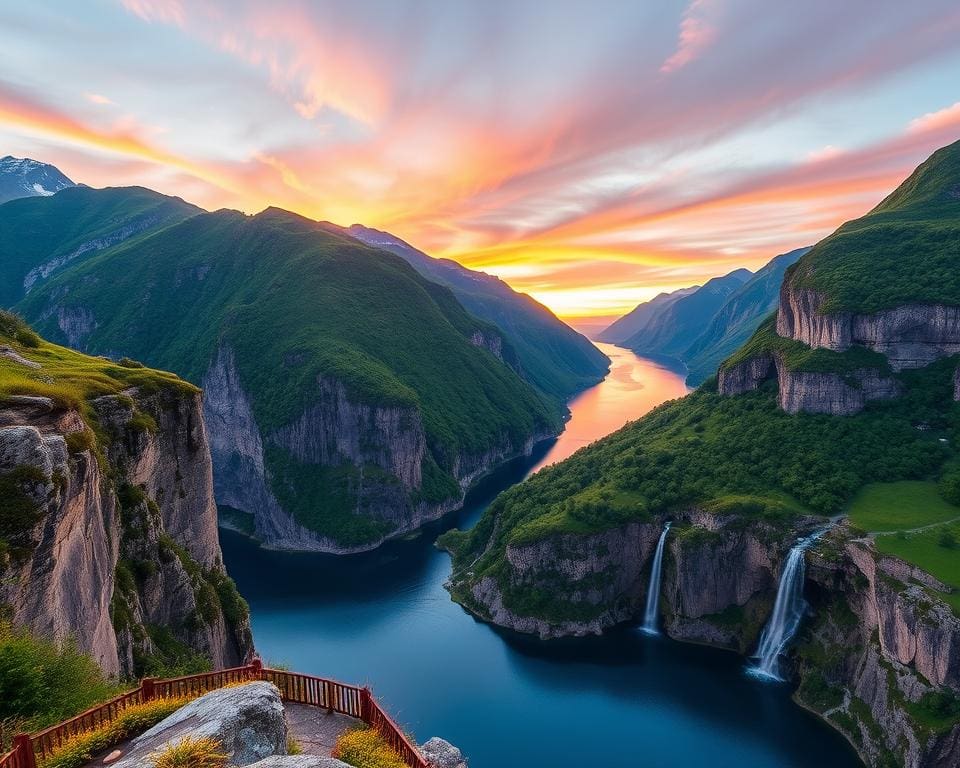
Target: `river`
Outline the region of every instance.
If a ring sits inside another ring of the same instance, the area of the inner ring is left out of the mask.
[[[545,642],[499,630],[477,621],[452,602],[442,585],[450,570],[449,557],[432,546],[437,535],[451,527],[470,528],[498,492],[642,415],[659,403],[686,393],[683,374],[615,347],[599,345],[613,360],[606,380],[570,401],[571,418],[559,440],[540,446],[534,456],[508,464],[482,481],[469,495],[464,509],[426,527],[416,539],[391,542],[372,553],[345,557],[264,551],[237,533],[220,531],[226,565],[249,603],[256,645],[266,661],[301,671],[370,686],[392,715],[421,740],[437,734],[461,747],[473,768],[558,768],[562,766],[644,768],[709,766],[713,768],[852,768],[860,763],[841,736],[791,702],[789,687],[755,681],[744,673],[744,661],[734,654],[644,635],[634,627],[623,627],[602,637]]]

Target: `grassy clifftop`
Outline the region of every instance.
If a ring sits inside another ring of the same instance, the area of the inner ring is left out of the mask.
[[[846,311],[868,313],[912,303],[960,305],[960,221],[960,141],[937,151],[891,194],[867,215],[847,223],[819,243],[790,270],[787,276],[796,286],[816,290],[825,296],[824,312]]]

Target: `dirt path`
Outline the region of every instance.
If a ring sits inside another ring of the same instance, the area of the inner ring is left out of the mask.
[[[321,708],[285,702],[284,706],[287,716],[290,734],[298,743],[305,754],[325,756],[329,757],[339,735],[353,726],[360,724],[359,720],[337,713],[329,713]]]

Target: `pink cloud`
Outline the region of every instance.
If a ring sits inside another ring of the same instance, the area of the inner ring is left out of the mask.
[[[144,20],[150,22],[156,21],[163,23],[173,24],[183,27],[185,20],[185,13],[182,0],[121,0],[123,7]]]
[[[913,120],[909,126],[909,130],[915,133],[919,133],[947,128],[960,127],[960,101],[953,105],[937,111],[926,114]]]
[[[673,54],[664,61],[660,68],[660,72],[669,73],[681,69],[700,56],[714,41],[716,37],[716,29],[705,19],[705,12],[710,4],[710,0],[693,0],[684,13],[681,22],[677,48]]]

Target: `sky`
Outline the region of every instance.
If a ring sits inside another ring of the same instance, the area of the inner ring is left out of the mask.
[[[0,155],[27,156],[57,165],[74,180],[95,186],[144,185],[212,209],[227,207],[254,213],[272,204],[318,219],[385,229],[425,251],[501,277],[581,327],[611,319],[659,292],[692,285],[741,266],[756,269],[776,254],[816,242],[844,221],[867,212],[933,150],[960,138],[960,4],[953,0],[808,0],[798,3],[759,0],[333,0],[258,2],[252,0],[0,0]]]

